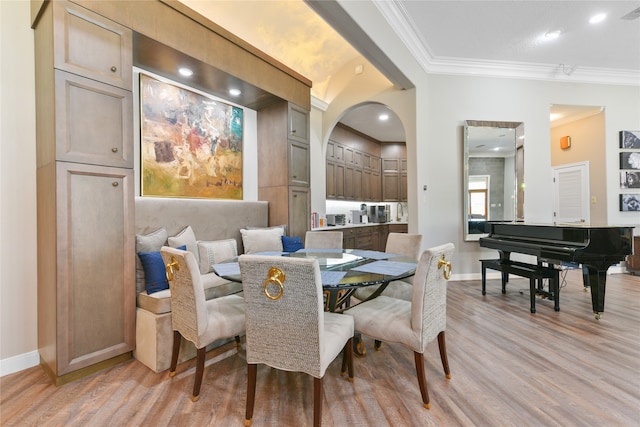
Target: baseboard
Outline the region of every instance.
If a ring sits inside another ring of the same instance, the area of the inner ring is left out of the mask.
[[[31,352],[18,355],[4,359],[0,359],[0,377],[1,377],[27,369],[39,365],[40,359],[39,352],[36,350]]]

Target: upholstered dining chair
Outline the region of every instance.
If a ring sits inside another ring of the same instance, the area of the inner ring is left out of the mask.
[[[196,369],[193,391],[191,398],[194,402],[198,400],[203,375],[207,345],[219,339],[235,337],[236,343],[240,343],[240,336],[245,330],[244,299],[237,295],[232,295],[206,300],[197,262],[192,252],[166,247],[161,247],[161,254],[166,267],[167,277],[170,285],[171,301],[172,327],[174,331],[173,346],[169,376],[175,375],[182,337],[194,344],[197,350]]]
[[[354,306],[344,312],[354,318],[356,332],[389,343],[399,343],[413,350],[418,382],[425,408],[430,408],[430,403],[424,369],[424,354],[427,344],[437,337],[441,360],[447,379],[450,375],[445,342],[447,281],[451,273],[451,258],[454,248],[454,244],[448,243],[424,251],[420,258],[414,279],[412,298],[411,302],[382,295]]]
[[[310,249],[343,249],[343,231],[307,231],[305,235],[305,248]]]
[[[396,233],[393,232],[388,234],[385,250],[385,252],[403,255],[417,260],[420,255],[422,240],[422,234]],[[412,299],[412,284],[414,276],[409,276],[407,278],[390,282],[381,294],[392,297],[409,301]],[[380,286],[368,286],[359,288],[354,292],[354,297],[360,300],[365,300],[371,296]]]
[[[321,275],[317,259],[311,259],[250,255],[241,255],[239,259],[246,310],[246,357],[248,368],[248,378],[245,426],[252,425],[256,388],[257,366],[262,364],[281,370],[305,373],[314,377],[314,426],[321,426],[323,391],[323,378],[328,367],[342,350],[343,354],[342,375],[348,367],[349,381],[353,381],[352,344],[354,329],[352,317],[323,311]]]

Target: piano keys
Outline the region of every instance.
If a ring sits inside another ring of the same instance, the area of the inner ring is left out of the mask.
[[[509,260],[511,253],[519,253],[536,256],[538,261],[558,265],[564,262],[582,265],[584,286],[591,288],[592,306],[595,318],[599,319],[604,309],[606,282],[606,274],[609,267],[622,261],[632,252],[633,226],[596,226],[565,224],[552,225],[517,222],[487,222],[488,236],[479,239],[480,246],[498,250],[501,260]]]

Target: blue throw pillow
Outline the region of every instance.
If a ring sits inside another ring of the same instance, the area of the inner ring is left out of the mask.
[[[145,287],[148,295],[167,289],[169,289],[169,283],[166,277],[166,270],[160,251],[155,252],[139,252],[138,255],[141,261],[145,275]],[[186,244],[177,248],[181,250],[186,250]]]
[[[303,243],[301,237],[294,237],[282,236],[282,243],[284,252],[294,252],[300,249],[304,249]]]

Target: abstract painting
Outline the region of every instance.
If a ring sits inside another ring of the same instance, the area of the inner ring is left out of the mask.
[[[243,200],[243,164],[242,157],[243,135],[243,110],[215,99],[141,73],[140,78],[141,168],[141,192],[143,196],[231,199]]]

